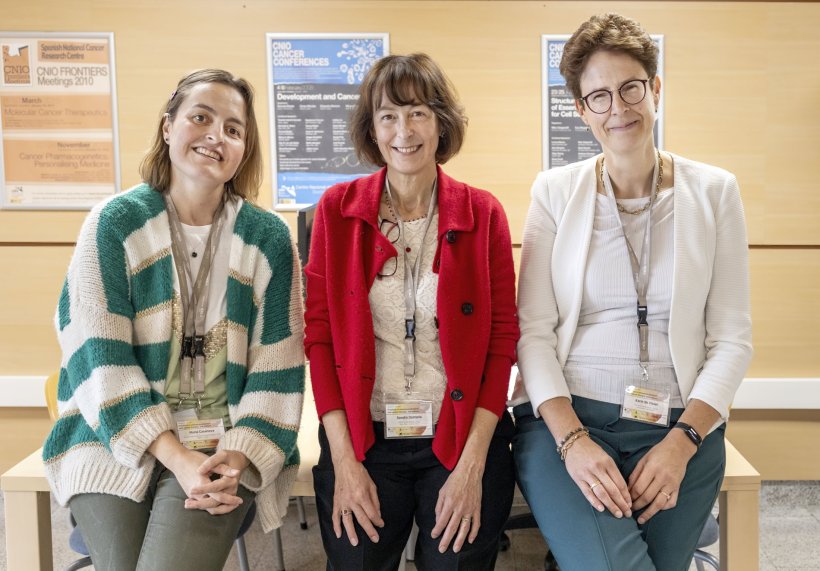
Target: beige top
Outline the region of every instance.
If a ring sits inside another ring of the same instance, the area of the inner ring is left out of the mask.
[[[370,405],[373,420],[383,422],[385,418],[385,394],[405,394],[404,363],[404,338],[405,334],[403,293],[404,289],[405,255],[409,258],[410,266],[414,264],[421,243],[425,218],[402,223],[407,234],[405,244],[409,246],[410,252],[402,251],[397,228],[385,223],[382,230],[398,250],[398,258],[387,261],[380,274],[385,277],[377,277],[369,293],[375,338],[376,377]],[[415,343],[416,375],[412,383],[412,394],[408,398],[416,400],[430,400],[433,404],[433,423],[437,422],[446,385],[446,377],[442,360],[438,332],[435,321],[438,279],[438,275],[431,270],[437,246],[438,218],[437,211],[433,216],[424,242],[423,255],[419,272],[419,280],[417,296]]]

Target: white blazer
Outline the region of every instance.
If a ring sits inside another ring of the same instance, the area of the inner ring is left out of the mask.
[[[683,400],[700,399],[716,409],[723,419],[728,418],[729,408],[752,356],[747,243],[743,207],[735,176],[724,170],[674,155],[674,245],[673,284],[668,334],[672,359]],[[578,322],[596,202],[596,157],[540,173],[533,184],[531,205],[525,223],[520,267],[518,311],[521,335],[518,347],[518,364],[528,396],[537,417],[537,409],[544,401],[561,396],[571,398],[563,372]]]

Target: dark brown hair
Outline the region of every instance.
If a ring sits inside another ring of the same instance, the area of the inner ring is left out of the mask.
[[[244,79],[237,77],[226,71],[217,69],[205,69],[195,71],[181,79],[168,101],[163,107],[151,146],[141,162],[140,171],[142,179],[157,191],[164,192],[171,186],[171,161],[168,148],[163,135],[163,125],[166,117],[173,122],[182,103],[195,85],[206,83],[222,84],[235,89],[244,100],[246,116],[244,155],[233,177],[225,183],[225,191],[230,196],[238,196],[252,203],[256,200],[262,180],[262,161],[259,138],[259,133],[254,110],[254,95],[252,86]]]
[[[593,16],[576,30],[565,45],[559,69],[575,99],[581,98],[580,78],[590,57],[597,51],[610,51],[625,54],[639,62],[647,73],[650,80],[654,79],[657,72],[658,49],[655,43],[637,21],[614,13],[608,13]]]
[[[391,55],[378,60],[366,75],[360,89],[360,97],[351,117],[350,134],[352,142],[360,160],[380,167],[386,165],[377,144],[373,140],[373,112],[381,105],[383,93],[391,101],[399,106],[422,103],[431,108],[437,119],[441,134],[436,153],[436,163],[443,164],[458,153],[464,141],[467,119],[454,87],[438,65],[426,54],[417,53],[406,56]]]

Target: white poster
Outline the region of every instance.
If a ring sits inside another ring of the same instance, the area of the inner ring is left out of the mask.
[[[120,190],[113,33],[42,33],[0,32],[3,69],[0,79],[0,206],[7,209],[88,209],[102,199]]]

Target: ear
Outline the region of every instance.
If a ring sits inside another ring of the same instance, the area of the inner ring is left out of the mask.
[[[167,144],[169,140],[169,135],[172,122],[171,121],[170,116],[166,113],[163,117],[163,123],[162,127],[163,137]]]
[[[579,115],[584,123],[584,124],[588,125],[588,123],[585,115],[586,111],[585,106],[580,99],[574,99],[574,102],[576,110]]]
[[[653,82],[652,88],[654,104],[657,109],[659,103],[661,88],[661,81],[660,77],[656,75]]]

